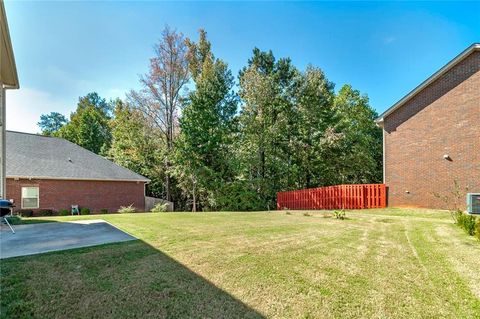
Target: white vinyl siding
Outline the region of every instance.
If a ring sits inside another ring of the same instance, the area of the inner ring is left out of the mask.
[[[37,187],[22,187],[22,196],[21,205],[22,209],[34,209],[39,208],[39,188]]]

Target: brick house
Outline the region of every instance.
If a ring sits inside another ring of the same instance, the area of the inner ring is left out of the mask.
[[[388,187],[388,206],[403,206],[440,208],[447,209],[452,207],[452,199],[448,205],[434,194],[446,195],[454,198],[451,194],[456,180],[461,190],[459,208],[466,208],[465,191],[468,186],[468,192],[480,192],[480,44],[474,44],[468,48],[377,118],[377,123],[383,128],[384,154],[384,182]]]
[[[145,184],[149,182],[148,179],[64,139],[25,133],[7,131],[6,138],[7,155],[6,160],[6,198],[14,200],[17,210],[26,209],[35,211],[49,209],[56,211],[63,209],[71,210],[71,205],[88,208],[93,212],[98,212],[106,208],[109,212],[116,212],[120,206],[126,206],[132,204],[139,211],[145,211]]]

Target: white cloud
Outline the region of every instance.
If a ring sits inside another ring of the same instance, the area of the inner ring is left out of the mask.
[[[6,99],[6,126],[7,130],[21,131],[22,132],[36,133],[40,131],[37,125],[41,114],[49,113],[53,111],[59,112],[68,116],[69,115],[68,106],[69,104],[56,98],[47,92],[30,88],[21,88],[18,90],[7,90]]]

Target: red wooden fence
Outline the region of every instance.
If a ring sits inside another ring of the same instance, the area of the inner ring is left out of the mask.
[[[277,209],[300,209],[353,209],[376,208],[382,208],[386,207],[386,188],[385,184],[358,184],[356,185],[340,185],[299,190],[283,192],[277,193]]]

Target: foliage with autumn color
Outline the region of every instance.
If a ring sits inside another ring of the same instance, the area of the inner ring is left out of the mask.
[[[215,55],[205,30],[199,30],[199,41],[184,37],[181,33],[167,27],[162,33],[147,73],[140,77],[141,89],[128,92],[126,101],[116,100],[107,102],[94,92],[80,98],[77,109],[67,122],[60,114],[43,115],[39,123],[44,134],[63,137],[153,180],[147,187],[147,194],[174,201],[177,210],[266,210],[274,208],[276,193],[280,191],[350,183],[375,183],[381,181],[382,144],[381,131],[373,122],[377,114],[369,104],[368,97],[347,84],[335,92],[335,86],[320,68],[310,65],[304,70],[298,69],[289,58],[276,58],[272,52],[254,48],[251,57],[236,79],[225,61]]]

